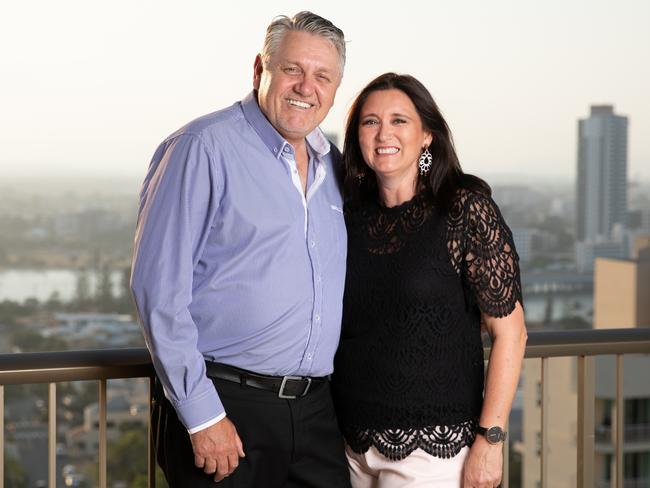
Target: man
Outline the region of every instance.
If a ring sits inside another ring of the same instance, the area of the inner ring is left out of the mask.
[[[171,487],[213,486],[214,480],[227,487],[349,487],[342,440],[336,424],[327,382],[339,336],[346,253],[346,236],[339,183],[340,155],[317,128],[331,107],[343,73],[345,50],[343,33],[329,21],[309,12],[302,12],[291,18],[279,17],[268,26],[263,50],[254,61],[253,93],[231,107],[197,119],[167,138],[156,151],[143,187],[135,242],[132,288],[147,343],[164,394],[156,397],[153,416],[158,459]]]

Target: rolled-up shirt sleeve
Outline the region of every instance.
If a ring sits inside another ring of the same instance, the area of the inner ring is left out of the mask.
[[[204,359],[199,349],[199,332],[188,308],[192,301],[193,275],[209,236],[219,203],[220,186],[211,152],[198,135],[183,133],[164,142],[156,152],[143,186],[135,240],[131,280],[131,287],[144,335],[158,376],[164,387],[166,396],[170,400],[187,429],[191,431],[224,415],[224,409],[212,381],[206,376]]]

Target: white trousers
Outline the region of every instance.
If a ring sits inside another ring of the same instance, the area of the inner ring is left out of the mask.
[[[352,488],[423,488],[427,487],[444,488],[461,488],[463,467],[465,459],[469,451],[469,447],[464,447],[455,457],[447,459],[435,457],[418,448],[404,459],[399,461],[392,461],[380,454],[373,445],[363,454],[354,453],[347,445],[345,451],[349,466]]]

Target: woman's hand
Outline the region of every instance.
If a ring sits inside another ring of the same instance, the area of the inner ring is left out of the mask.
[[[463,481],[462,488],[494,488],[499,486],[502,480],[503,468],[503,447],[502,443],[494,444],[489,444],[483,436],[477,435],[476,439],[469,452],[465,461],[463,471]]]

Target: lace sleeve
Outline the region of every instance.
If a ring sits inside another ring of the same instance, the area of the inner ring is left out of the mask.
[[[518,300],[523,305],[518,259],[512,235],[497,206],[491,198],[478,193],[462,190],[450,213],[448,246],[454,266],[461,275],[470,295],[482,312],[494,317],[505,317],[513,311]]]

